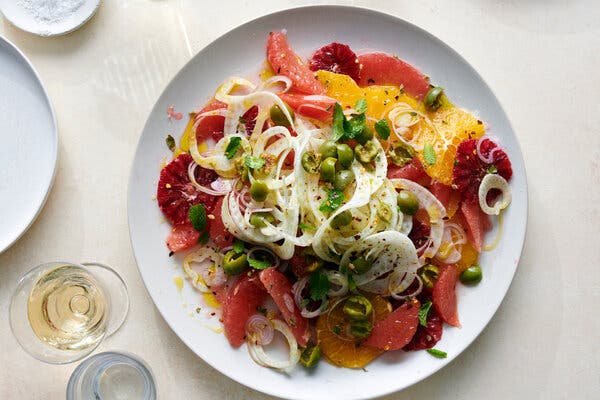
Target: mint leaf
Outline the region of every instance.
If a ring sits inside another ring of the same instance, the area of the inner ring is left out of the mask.
[[[332,127],[332,134],[331,141],[337,141],[342,138],[345,134],[344,126],[344,122],[346,121],[341,105],[337,102],[334,106],[333,118]]]
[[[247,259],[247,260],[250,266],[255,269],[262,270],[266,269],[272,265],[271,261],[267,260],[262,260],[250,258]]]
[[[209,239],[209,234],[208,230],[205,230],[201,235],[198,241],[198,243],[204,245],[208,243]]]
[[[252,169],[259,169],[264,166],[265,162],[264,158],[250,156],[246,156],[244,160],[245,165],[249,168]]]
[[[427,164],[432,165],[436,164],[437,157],[435,152],[431,143],[427,142],[424,146],[423,151],[423,155]]]
[[[235,136],[230,139],[225,150],[225,154],[227,159],[232,159],[236,154],[238,150],[241,143],[241,137]]]
[[[300,222],[298,226],[300,229],[307,230],[315,230],[317,229],[313,226],[307,224],[301,223]]]
[[[418,314],[419,324],[425,327],[427,327],[427,318],[430,312],[431,307],[433,302],[429,301],[421,305],[420,309]]]
[[[345,121],[344,126],[345,133],[341,140],[347,140],[355,138],[358,135],[365,129],[366,121],[366,117],[364,113],[360,114],[354,114],[350,119]]]
[[[431,348],[425,350],[433,356],[437,358],[442,358],[442,359],[447,357],[447,353],[443,351],[437,349]]]
[[[317,301],[325,299],[330,288],[330,284],[327,276],[319,271],[317,271],[311,274],[310,281],[310,296],[312,300]]]
[[[365,98],[361,98],[356,101],[354,108],[357,114],[362,114],[366,112],[367,108],[367,102]]]
[[[357,286],[354,280],[352,275],[350,274],[347,275],[348,281],[348,289],[351,291],[353,291],[357,289]]]
[[[188,215],[190,221],[195,230],[201,232],[205,230],[206,226],[206,210],[202,204],[197,204],[190,207]]]
[[[237,255],[243,253],[245,245],[244,242],[238,239],[236,239],[233,243],[233,249]]]
[[[168,150],[174,151],[176,148],[175,140],[172,135],[167,135],[166,139],[165,139],[167,146],[170,149]]]
[[[328,195],[327,200],[320,204],[319,210],[325,213],[332,212],[339,208],[344,200],[343,192],[341,190],[333,188],[332,189],[324,188]]]
[[[380,138],[386,140],[389,138],[391,130],[389,125],[386,119],[381,119],[375,123],[374,127],[376,131]]]

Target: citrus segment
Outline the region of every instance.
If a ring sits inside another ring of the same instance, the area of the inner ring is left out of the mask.
[[[333,364],[337,366],[349,368],[362,368],[385,351],[373,347],[367,346],[352,338],[346,332],[349,326],[343,311],[343,299],[337,303],[333,303],[327,312],[319,317],[316,324],[317,339],[323,355]],[[390,304],[380,296],[365,294],[372,304],[375,323],[382,320],[390,314],[391,310]]]

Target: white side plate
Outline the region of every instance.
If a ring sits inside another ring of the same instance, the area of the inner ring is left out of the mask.
[[[138,266],[149,293],[168,324],[190,349],[219,371],[242,384],[272,395],[294,399],[361,399],[379,396],[402,389],[423,379],[449,363],[466,348],[485,327],[502,301],[516,270],[524,239],[527,211],[527,191],[523,161],[516,137],[504,112],[490,89],[472,67],[452,49],[428,33],[398,18],[365,9],[329,6],[317,6],[283,11],[254,20],[227,33],[202,50],[178,73],[162,94],[148,118],[137,149],[129,184],[128,213],[131,240]],[[224,335],[211,331],[198,315],[191,319],[189,313],[201,297],[186,286],[183,293],[189,305],[184,309],[172,279],[175,274],[183,275],[175,259],[169,258],[165,241],[170,229],[168,223],[161,223],[162,217],[156,202],[151,199],[155,193],[161,160],[169,154],[165,144],[165,136],[169,133],[181,134],[187,121],[169,122],[165,113],[171,103],[181,112],[195,110],[210,98],[219,84],[232,75],[241,75],[255,80],[265,58],[265,45],[268,32],[286,28],[290,44],[302,57],[310,56],[314,50],[333,41],[346,43],[356,50],[375,49],[395,54],[416,66],[432,78],[432,82],[443,87],[453,102],[478,114],[491,128],[490,133],[499,138],[511,159],[514,172],[511,182],[513,201],[504,216],[504,236],[498,247],[481,258],[484,272],[484,280],[474,288],[458,287],[459,311],[462,328],[445,327],[442,339],[436,347],[448,352],[448,358],[442,360],[433,357],[426,352],[390,352],[366,367],[366,371],[337,368],[324,362],[311,372],[299,367],[290,377],[256,365],[251,359],[245,347],[234,349],[228,343]]]
[[[23,30],[41,36],[55,36],[69,33],[75,30],[87,22],[96,12],[102,0],[86,0],[78,7],[71,12],[64,18],[58,19],[54,21],[45,20],[34,15],[31,10],[27,9],[20,0],[0,0],[0,10],[5,17],[14,25]]]
[[[58,138],[55,115],[45,90],[35,70],[25,56],[11,43],[0,36],[0,116],[0,182],[0,252],[4,251],[22,235],[33,222],[43,206],[53,182],[57,158]]]

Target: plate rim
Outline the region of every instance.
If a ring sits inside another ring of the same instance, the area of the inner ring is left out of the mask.
[[[0,48],[4,45],[13,50],[25,63],[29,69],[30,74],[32,74],[42,90],[43,96],[52,117],[52,135],[53,145],[51,149],[52,153],[52,174],[46,186],[44,196],[37,206],[37,210],[29,218],[27,224],[19,234],[8,242],[4,248],[0,247],[0,255],[10,248],[25,234],[37,219],[44,207],[51,191],[53,187],[57,171],[58,157],[59,148],[58,145],[59,140],[58,131],[58,125],[55,111],[45,86],[42,81],[38,72],[26,55],[13,43],[8,39],[0,34]]]
[[[235,26],[215,38],[197,51],[172,77],[166,84],[150,110],[137,142],[135,153],[131,166],[130,175],[128,183],[127,206],[128,226],[130,242],[138,270],[145,288],[164,321],[175,334],[194,354],[220,373],[240,384],[256,391],[270,395],[281,397],[281,393],[250,382],[243,382],[236,379],[226,370],[215,365],[210,360],[206,360],[194,351],[191,344],[177,333],[158,305],[154,301],[138,262],[132,235],[132,218],[131,214],[133,193],[134,168],[140,155],[139,150],[143,134],[148,127],[150,116],[157,108],[158,104],[165,92],[203,51],[212,46],[218,40],[225,39],[236,31],[257,23],[264,18],[270,18],[280,14],[313,9],[318,10],[328,9],[335,10],[344,10],[369,13],[381,18],[387,18],[407,25],[451,52],[456,57],[466,65],[492,95],[501,112],[505,117],[509,128],[515,139],[515,145],[519,159],[522,163],[523,173],[523,187],[524,205],[523,232],[513,270],[500,299],[493,303],[494,310],[488,317],[482,319],[483,324],[479,332],[460,346],[460,351],[449,357],[448,361],[431,369],[423,376],[408,382],[404,385],[393,387],[381,390],[372,396],[351,397],[355,400],[363,400],[374,399],[404,390],[430,377],[443,368],[451,364],[484,332],[506,298],[509,289],[518,270],[524,248],[528,225],[529,203],[528,180],[521,145],[509,117],[500,101],[487,82],[468,60],[452,47],[432,33],[414,23],[395,15],[371,7],[325,4],[284,8],[264,14]],[[286,399],[294,399],[303,400],[304,397],[286,395]]]

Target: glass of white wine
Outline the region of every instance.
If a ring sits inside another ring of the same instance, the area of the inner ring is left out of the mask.
[[[15,337],[24,350],[41,361],[56,364],[63,364],[76,361],[85,357],[97,348],[104,339],[114,333],[123,323],[128,313],[129,301],[126,285],[119,275],[111,268],[103,264],[91,263],[49,262],[33,268],[20,279],[12,298],[9,311],[11,328]]]

